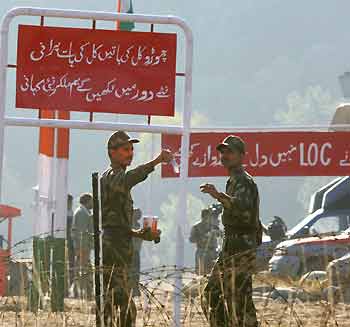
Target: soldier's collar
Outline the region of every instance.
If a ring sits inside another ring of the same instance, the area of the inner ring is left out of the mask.
[[[110,165],[113,170],[116,171],[124,170],[119,164],[115,163],[111,163]]]
[[[243,174],[244,172],[244,170],[242,166],[241,166],[237,168],[235,168],[230,170],[230,177],[234,178],[238,176]]]

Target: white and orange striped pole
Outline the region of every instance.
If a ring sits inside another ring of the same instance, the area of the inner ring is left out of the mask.
[[[56,129],[56,154],[55,185],[55,219],[53,228],[55,232],[55,237],[62,238],[66,239],[67,215],[67,207],[68,187],[69,153],[69,149],[70,133],[69,129],[59,128],[61,129]],[[66,120],[70,120],[70,113],[67,111],[58,111],[58,119]]]
[[[122,6],[121,0],[117,0],[117,12],[120,13],[121,13],[121,8],[122,10],[121,6]],[[120,23],[119,19],[116,23],[116,29],[119,30],[120,30]]]
[[[43,247],[47,249],[49,244],[50,250],[49,260],[51,269],[46,264],[43,268],[40,262],[47,262],[47,254],[33,250],[33,262],[36,262],[36,269],[39,273],[43,269],[52,271],[51,280],[51,310],[54,312],[62,312],[64,308],[65,261],[65,246],[67,219],[68,170],[69,148],[69,129],[61,128],[57,129],[50,127],[41,127],[39,137],[38,178],[38,197],[37,214],[34,226],[34,232],[37,237],[33,240],[38,245],[33,248]],[[71,113],[62,111],[58,112],[45,110],[41,110],[41,118],[50,119],[57,119],[69,120]],[[40,279],[40,275],[47,276],[49,275],[37,273],[35,279]],[[36,285],[41,285],[40,280],[36,280]],[[43,282],[48,285],[48,281]]]
[[[54,198],[54,185],[55,183],[54,178],[55,164],[54,160],[55,152],[55,132],[54,128],[42,127],[41,126],[39,134],[39,144],[38,167],[38,196],[37,215],[34,222],[34,235],[41,237],[49,236],[51,229],[51,215],[53,210]],[[55,115],[55,111],[41,110],[41,118],[46,119],[54,119]]]
[[[34,231],[35,235],[42,235],[49,234],[52,230],[56,231],[55,236],[65,238],[66,221],[67,211],[68,177],[69,143],[69,129],[57,129],[49,127],[41,127],[39,137],[38,175],[38,186],[39,196],[38,213],[34,225]],[[41,110],[41,118],[50,119],[55,119],[57,114],[53,111]],[[69,120],[70,117],[69,112],[60,111],[57,118]],[[51,214],[55,212],[54,226],[51,226]]]

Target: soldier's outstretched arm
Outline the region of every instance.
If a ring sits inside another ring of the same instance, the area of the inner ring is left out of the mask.
[[[242,212],[242,211],[251,210],[255,208],[258,197],[258,191],[256,185],[245,180],[239,180],[236,185],[234,193],[232,196],[226,195],[226,198],[230,200],[226,204],[231,210]]]
[[[205,183],[207,184],[202,184],[200,187],[201,192],[204,193],[208,194],[221,203],[222,203],[225,208],[231,207],[230,206],[231,197],[225,193],[221,192],[219,192],[213,184]]]
[[[134,169],[128,171],[125,176],[125,182],[126,186],[130,189],[139,183],[145,180],[151,172],[153,172],[155,167],[160,164],[163,163],[169,163],[173,158],[171,151],[167,150],[162,150],[160,154],[153,160],[148,163],[141,165]]]
[[[226,209],[241,210],[241,211],[248,210],[254,207],[258,194],[257,188],[255,184],[248,182],[243,179],[238,181],[237,181],[234,194],[232,196],[225,193],[217,191],[214,185],[210,184],[205,184],[201,185],[201,191],[204,193],[210,194],[213,198],[219,201]]]
[[[193,226],[191,230],[189,241],[192,243],[197,243],[199,238],[198,235],[198,234],[197,230],[195,226]]]

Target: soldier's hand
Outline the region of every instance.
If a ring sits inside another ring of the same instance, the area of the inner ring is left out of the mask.
[[[207,184],[204,184],[200,185],[200,189],[202,193],[208,194],[215,198],[217,198],[217,197],[219,193],[216,188],[213,184],[205,183]]]
[[[163,149],[158,157],[159,162],[162,163],[170,163],[173,159],[174,157],[171,151],[166,149]]]
[[[161,231],[159,230],[155,233],[150,229],[152,228],[148,228],[144,229],[140,229],[138,234],[140,238],[146,241],[153,241],[160,238]]]

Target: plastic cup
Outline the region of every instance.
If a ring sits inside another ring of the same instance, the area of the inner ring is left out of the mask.
[[[143,218],[143,229],[151,228],[152,233],[156,233],[158,229],[158,217],[154,216],[147,216]]]
[[[173,168],[173,170],[175,174],[179,174],[180,172],[180,168],[175,159],[174,159],[170,162]]]

